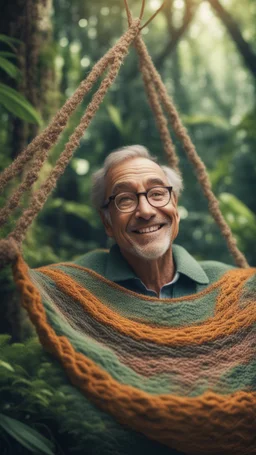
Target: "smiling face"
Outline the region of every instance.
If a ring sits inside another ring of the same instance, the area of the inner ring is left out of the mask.
[[[172,191],[170,202],[166,206],[157,208],[150,205],[145,196],[140,196],[138,205],[135,211],[130,213],[123,213],[116,208],[114,200],[109,203],[109,211],[111,219],[111,226],[102,214],[102,219],[108,236],[113,237],[126,258],[130,255],[150,260],[158,259],[171,249],[171,244],[178,234],[179,218],[177,207],[177,201]],[[105,199],[107,200],[111,195],[115,195],[125,191],[137,192],[144,192],[155,186],[169,186],[171,185],[163,171],[158,164],[145,158],[138,157],[121,162],[109,170],[106,179],[106,188]]]

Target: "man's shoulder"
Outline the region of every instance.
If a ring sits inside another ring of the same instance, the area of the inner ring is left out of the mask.
[[[197,258],[193,256],[183,247],[179,245],[173,245],[173,254],[175,263],[177,270],[187,276],[201,285],[211,284],[216,281],[226,272],[230,270],[234,269],[234,266],[217,261],[213,260],[207,260],[201,261]]]
[[[79,257],[73,261],[73,264],[81,266],[87,268],[96,272],[100,274],[100,275],[104,275],[104,273],[106,266],[107,261],[109,254],[109,250],[105,249],[97,249],[83,255]]]
[[[208,277],[210,282],[211,283],[216,281],[225,273],[236,268],[232,265],[213,260],[207,260],[203,261],[199,261],[199,263],[202,268]]]

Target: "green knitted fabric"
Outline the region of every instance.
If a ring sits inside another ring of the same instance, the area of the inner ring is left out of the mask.
[[[243,314],[249,314],[252,308],[252,298],[255,294],[255,273],[240,281],[240,270],[227,271],[227,267],[219,263],[208,262],[201,264],[210,280],[210,284],[197,294],[177,299],[159,299],[136,294],[106,280],[104,274],[108,253],[103,250],[86,255],[75,263],[58,264],[30,272],[31,278],[41,293],[48,320],[57,335],[63,335],[69,340],[76,351],[83,354],[121,384],[134,387],[151,395],[169,394],[179,397],[198,397],[210,391],[220,395],[225,395],[241,391],[256,392],[255,324],[253,316],[250,323],[240,322]],[[123,427],[111,416],[98,409],[83,396],[82,400],[86,401],[85,414],[88,418],[88,440],[96,438],[95,447],[101,447],[98,453],[132,454],[152,449],[151,453],[176,454],[175,450],[162,445]],[[69,292],[69,282],[90,292],[102,304],[102,316],[108,318],[108,323],[104,323],[101,317],[83,305],[77,296]],[[236,301],[236,314],[225,315],[229,312],[229,303]],[[138,323],[142,330],[135,333],[132,328],[134,323]],[[186,453],[197,453],[194,448],[187,447]],[[223,328],[221,319],[216,319],[219,312],[223,312]],[[172,343],[172,337],[167,340],[168,330],[175,336]],[[156,337],[165,328],[167,335]],[[223,290],[227,282],[231,282],[228,291]],[[209,447],[209,453],[221,453]],[[251,442],[247,453],[254,453],[251,448]],[[63,281],[63,286],[58,283],[59,276]],[[252,429],[256,429],[256,420],[252,425]],[[174,443],[174,447],[184,447]],[[104,449],[106,440],[108,448]],[[183,440],[186,436],[181,434]]]

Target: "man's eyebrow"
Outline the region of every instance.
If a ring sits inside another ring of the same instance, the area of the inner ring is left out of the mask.
[[[164,186],[167,184],[165,183],[164,183],[162,179],[158,178],[152,178],[148,180],[147,181],[147,185],[157,185]]]
[[[135,188],[134,188],[132,183],[130,182],[124,182],[126,181],[122,182],[113,186],[112,190],[112,194],[115,194],[120,191],[134,191]],[[167,184],[165,183],[164,183],[162,179],[158,178],[151,178],[146,181],[146,185],[148,186],[155,185],[165,186]]]
[[[122,182],[113,186],[112,190],[112,194],[114,194],[120,191],[133,191],[133,186],[131,182],[124,182],[126,181]]]

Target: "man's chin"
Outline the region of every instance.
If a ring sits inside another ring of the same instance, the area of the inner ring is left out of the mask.
[[[134,244],[130,251],[130,253],[137,257],[141,259],[150,260],[156,260],[162,257],[167,251],[170,248],[171,244],[169,238],[165,245],[161,244],[160,246],[147,245],[142,247]]]

